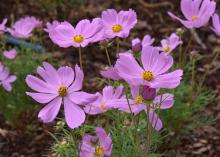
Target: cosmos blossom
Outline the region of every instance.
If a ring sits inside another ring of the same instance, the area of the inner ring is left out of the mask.
[[[54,30],[57,26],[61,24],[61,23],[57,21],[53,21],[52,23],[47,22],[46,24],[46,28],[44,28],[44,31],[48,33]]]
[[[138,52],[142,50],[142,47],[149,46],[151,46],[155,40],[154,38],[153,38],[149,35],[145,35],[142,41],[138,38],[133,39],[132,42],[132,49],[134,52]]]
[[[149,113],[149,118],[153,128],[155,128],[158,132],[163,126],[162,122],[154,110],[159,109],[157,108],[164,109],[168,109],[172,107],[174,103],[174,97],[172,94],[166,93],[164,94],[155,96],[151,101]],[[135,114],[136,115],[143,111],[145,111],[147,115],[148,113],[146,105],[147,104],[143,101],[145,100],[140,92],[139,88],[141,88],[138,86],[131,86],[131,91],[132,99],[129,99],[129,104],[125,101],[119,105],[118,104],[118,109],[124,112],[131,113],[131,112]],[[149,99],[148,102],[150,102]],[[130,104],[130,108],[129,106]]]
[[[99,127],[97,127],[96,130],[96,136],[87,135],[87,134],[83,136],[82,143],[79,147],[80,153],[80,157],[99,157],[110,156],[112,151],[112,141],[110,135],[106,133],[104,129]]]
[[[0,25],[0,35],[1,35],[6,31],[6,27],[5,26],[7,22],[7,19],[4,19],[2,23]]]
[[[8,28],[7,30],[13,37],[20,38],[28,38],[32,36],[32,32],[34,28],[37,28],[42,26],[42,22],[38,20],[34,17],[24,17],[26,18],[22,18],[15,23],[12,27],[13,28]]]
[[[10,70],[8,68],[4,67],[2,63],[0,61],[0,86],[2,86],[6,91],[10,92],[12,89],[12,88],[11,84],[16,80],[16,76],[14,75],[10,75]]]
[[[61,67],[57,70],[52,66],[48,63],[44,62],[42,67],[37,67],[37,72],[41,77],[42,79],[32,75],[28,75],[26,78],[26,82],[28,86],[36,92],[26,92],[27,95],[31,97],[36,101],[43,104],[46,104],[44,108],[39,112],[38,116],[44,123],[48,123],[53,121],[57,115],[60,109],[62,102],[64,105],[64,109],[65,119],[67,123],[70,128],[75,128],[80,126],[85,120],[85,114],[82,108],[80,108],[89,103],[90,103],[96,99],[96,95],[86,93],[81,90],[84,77],[83,71],[76,64],[75,71],[71,68],[67,66]]]
[[[193,28],[198,28],[203,26],[207,24],[211,16],[214,14],[216,6],[216,2],[211,0],[181,0],[181,10],[186,19],[187,20],[183,20],[176,16],[170,12],[167,13],[173,18],[181,22],[185,27],[190,29]]]
[[[178,36],[174,33],[173,33],[170,35],[171,36],[166,39],[161,40],[161,47],[159,47],[159,50],[166,53],[166,54],[170,54],[177,46],[183,43],[179,37],[180,36]]]
[[[102,25],[100,24],[100,20],[98,17],[91,22],[90,21],[86,19],[79,21],[75,28],[69,23],[67,22],[63,22],[57,25],[57,24],[54,25],[53,23],[52,27],[54,29],[50,29],[49,34],[50,39],[56,44],[61,47],[66,48],[71,46],[76,47],[85,47],[90,43],[98,40],[101,38],[99,33],[98,32],[102,29]]]
[[[115,92],[114,89],[112,86],[106,86],[103,90],[102,94],[100,93],[95,94],[98,96],[97,100],[87,105],[84,109],[87,114],[95,115],[98,114],[103,113],[109,110],[114,108],[116,104],[117,105],[118,105],[118,101],[122,100],[120,99],[125,99],[123,95],[122,97],[123,89],[124,87],[121,85],[115,89]]]
[[[167,56],[163,53],[159,53],[159,49],[149,46],[147,46],[143,48],[141,56],[141,60],[143,67],[141,67],[130,52],[130,51],[123,53],[119,54],[119,58],[116,63],[116,65],[118,72],[119,76],[121,77],[131,85],[146,85],[150,87],[151,88],[164,88],[171,89],[176,88],[180,83],[181,78],[182,80],[183,71],[179,69],[172,72],[168,72],[168,70],[172,67],[173,63],[173,59],[171,56]]]
[[[14,59],[16,57],[17,53],[16,49],[11,49],[13,50],[5,51],[4,50],[3,55],[8,59]]]
[[[104,36],[107,38],[111,39],[115,37],[125,38],[128,37],[130,30],[136,25],[137,21],[137,16],[135,11],[131,9],[130,9],[127,11],[120,11],[118,14],[116,10],[112,9],[107,9],[107,10],[102,12],[101,18],[104,31]]]
[[[220,36],[220,16],[219,18],[218,14],[214,14],[212,18],[213,26],[212,30],[216,33],[216,35]]]
[[[118,75],[118,71],[116,67],[115,66],[113,67],[109,67],[107,70],[103,71],[100,72],[101,76],[105,78],[115,80],[116,81],[117,80],[121,80],[122,78]]]

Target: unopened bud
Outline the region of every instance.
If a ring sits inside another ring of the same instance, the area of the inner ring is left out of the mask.
[[[156,96],[156,89],[155,88],[151,88],[148,86],[143,86],[142,92],[142,96],[144,99],[145,100],[153,100]]]
[[[198,56],[199,54],[199,52],[195,50],[194,51],[190,51],[192,52],[190,53],[192,57]]]
[[[132,49],[134,52],[138,52],[141,51],[142,47],[141,40],[138,38],[136,38],[132,40]]]

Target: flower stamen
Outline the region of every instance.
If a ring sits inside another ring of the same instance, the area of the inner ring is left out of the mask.
[[[77,43],[80,43],[84,41],[84,37],[81,35],[77,35],[73,37],[73,41]]]
[[[154,78],[154,76],[152,72],[150,71],[146,71],[142,74],[142,78],[147,81],[152,81]]]
[[[112,29],[113,32],[116,33],[120,32],[123,28],[121,25],[117,24],[113,26]]]
[[[95,151],[95,157],[101,157],[102,153],[104,152],[104,148],[102,147],[98,147]]]
[[[169,52],[170,51],[170,47],[168,46],[167,46],[164,48],[164,52]]]
[[[63,86],[61,86],[58,90],[58,92],[61,97],[65,97],[67,94],[67,87]]]
[[[106,104],[104,103],[101,104],[101,109],[104,110],[106,109]]]
[[[144,100],[142,96],[137,96],[135,99],[135,104],[139,104],[143,102]]]
[[[197,16],[192,16],[191,20],[194,21],[199,19],[199,17]]]

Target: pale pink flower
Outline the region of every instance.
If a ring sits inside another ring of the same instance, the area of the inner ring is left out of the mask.
[[[214,14],[212,18],[213,26],[212,30],[216,33],[216,35],[220,36],[220,16],[219,18],[218,14]]]
[[[101,71],[101,73],[99,74],[103,75],[101,76],[108,79],[117,80],[121,80],[122,78],[118,75],[118,71],[116,67],[114,66],[115,67],[110,67],[106,70],[105,71]]]
[[[149,46],[151,46],[155,40],[154,38],[153,38],[149,35],[145,35],[142,41],[138,38],[133,39],[132,42],[132,49],[134,52],[138,52],[142,50],[142,47]]]
[[[52,23],[47,22],[46,24],[46,28],[43,30],[45,31],[49,33],[49,32],[54,30],[57,26],[61,24],[61,23],[57,21],[53,21]]]
[[[11,92],[12,88],[11,84],[16,80],[16,76],[14,75],[10,75],[10,72],[8,68],[4,67],[2,63],[0,61],[0,86],[2,86],[6,91]]]
[[[11,49],[13,50],[5,51],[4,50],[3,55],[8,59],[13,59],[17,56],[17,52],[16,49]]]
[[[5,26],[7,22],[7,19],[4,19],[2,23],[0,25],[0,35],[4,34],[5,30],[6,32],[6,27]]]

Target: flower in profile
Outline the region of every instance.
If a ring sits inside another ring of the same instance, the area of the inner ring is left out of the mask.
[[[211,16],[214,14],[216,6],[216,2],[215,2],[211,0],[181,0],[181,10],[186,19],[187,20],[183,20],[176,16],[170,12],[167,13],[173,18],[181,22],[185,27],[190,29],[193,28],[198,28],[203,26],[207,24]]]
[[[32,36],[32,32],[34,28],[37,28],[42,26],[42,22],[38,20],[34,17],[24,17],[26,18],[22,18],[15,23],[12,27],[13,28],[8,28],[7,30],[13,37],[20,38],[28,38]]]
[[[46,24],[46,28],[43,30],[48,33],[49,33],[49,32],[54,30],[54,29],[61,23],[57,21],[53,21],[52,23],[47,22]]]
[[[98,114],[103,113],[109,110],[114,108],[116,104],[117,106],[119,102],[122,99],[124,99],[124,96],[122,96],[123,90],[123,86],[121,85],[117,87],[115,91],[114,92],[114,88],[111,86],[106,86],[103,90],[102,94],[100,93],[95,94],[98,96],[97,100],[87,105],[86,105],[84,109],[87,114],[95,115]]]
[[[127,11],[120,11],[118,14],[116,10],[112,9],[107,9],[107,10],[102,12],[101,18],[104,31],[104,35],[105,37],[110,39],[115,37],[119,37],[124,38],[128,37],[130,30],[136,25],[137,21],[137,17],[136,12],[131,9],[130,9]]]
[[[16,49],[11,49],[13,50],[5,51],[4,50],[3,55],[8,59],[14,59],[16,57],[17,53]]]
[[[43,104],[47,105],[39,112],[38,116],[44,123],[48,123],[53,121],[57,115],[60,109],[62,102],[64,103],[64,109],[65,119],[67,123],[70,128],[75,128],[80,126],[85,120],[85,113],[81,107],[86,104],[90,103],[96,99],[96,95],[86,93],[81,90],[84,77],[83,71],[76,64],[74,73],[73,69],[67,66],[61,67],[57,70],[52,66],[48,63],[44,62],[42,67],[37,67],[37,72],[41,77],[42,79],[36,78],[38,77],[29,74],[26,78],[26,82],[28,86],[37,92],[26,92],[27,95],[31,97],[36,101]]]
[[[114,81],[119,80],[123,79],[118,75],[118,71],[116,67],[114,66],[115,67],[110,67],[106,70],[105,71],[101,71],[101,73],[100,73],[102,77],[109,79],[116,80]]]
[[[6,32],[6,27],[5,26],[7,22],[7,19],[4,19],[2,23],[0,25],[0,35],[4,34],[5,30]]]
[[[174,33],[172,33],[169,38],[161,40],[161,47],[159,47],[159,51],[160,49],[161,51],[166,53],[169,54],[179,45],[183,43],[182,42],[180,38]]]
[[[216,35],[220,36],[220,16],[219,18],[218,14],[214,14],[212,18],[213,26],[212,30],[216,33]]]
[[[12,88],[11,84],[16,80],[16,76],[14,75],[10,75],[10,72],[8,68],[4,67],[2,63],[0,61],[0,84],[6,91],[10,92],[12,89]]]
[[[153,128],[155,128],[158,132],[163,126],[162,122],[160,119],[155,111],[155,110],[160,109],[168,109],[172,107],[174,103],[174,96],[171,94],[167,93],[160,95],[155,96],[153,99],[149,100],[148,99],[147,103],[143,97],[141,92],[139,92],[139,86],[131,86],[131,91],[132,99],[129,99],[129,105],[126,100],[123,105],[122,101],[121,103],[117,108],[121,111],[129,113],[133,113],[136,115],[143,111],[145,111],[147,115],[148,113],[146,105],[150,105],[149,115],[150,122]],[[150,104],[149,103],[150,101]]]
[[[153,38],[149,35],[145,35],[142,41],[138,38],[133,39],[132,42],[132,49],[134,52],[138,52],[142,50],[142,47],[149,46],[151,46],[155,40],[154,38]]]
[[[190,52],[190,55],[193,57],[195,57],[199,55],[199,51],[194,50]]]
[[[76,47],[86,47],[88,44],[97,40],[97,38],[100,38],[100,34],[98,32],[102,29],[102,25],[98,21],[101,19],[96,19],[91,22],[89,20],[85,19],[80,21],[79,21],[75,28],[69,23],[67,22],[61,22],[61,23],[57,25],[50,31],[49,32],[49,36],[54,43],[61,47],[66,48],[71,46]]]
[[[79,147],[80,153],[80,157],[99,157],[110,156],[112,151],[112,141],[109,133],[108,135],[103,128],[97,127],[96,130],[96,136],[87,135],[87,134],[83,136],[82,143]]]
[[[168,70],[172,67],[173,63],[173,59],[171,56],[167,56],[163,53],[159,53],[159,49],[149,46],[147,46],[143,48],[141,56],[141,60],[143,67],[143,68],[140,66],[131,53],[127,52],[119,54],[119,58],[116,63],[116,65],[118,72],[119,76],[121,77],[131,85],[146,85],[150,87],[151,88],[164,88],[171,89],[175,88],[179,85],[182,78],[183,71],[179,69],[172,72],[168,72]]]

